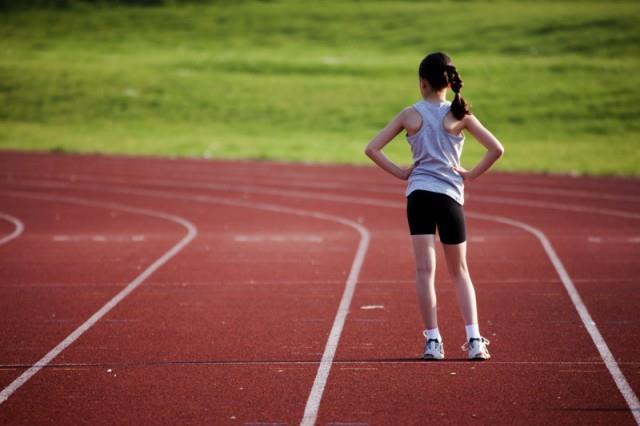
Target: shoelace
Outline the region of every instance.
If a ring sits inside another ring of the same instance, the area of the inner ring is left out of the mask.
[[[464,343],[461,348],[464,351],[468,351],[469,349],[469,345],[471,341],[471,340],[476,341],[479,343],[483,343],[488,346],[489,344],[490,346],[490,341],[487,339],[483,337],[479,337],[481,338],[476,338],[470,339],[470,341]]]

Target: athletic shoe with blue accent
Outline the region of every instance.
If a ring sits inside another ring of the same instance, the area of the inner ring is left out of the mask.
[[[468,358],[471,360],[488,360],[491,356],[487,348],[491,341],[483,337],[479,338],[472,338],[462,346],[462,351],[468,351]]]
[[[440,360],[444,359],[444,353],[443,342],[436,339],[427,339],[426,330],[423,334],[427,340],[426,339],[423,357],[424,360]]]

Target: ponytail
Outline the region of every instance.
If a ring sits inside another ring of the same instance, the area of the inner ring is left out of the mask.
[[[428,55],[421,61],[418,71],[420,78],[427,80],[432,89],[439,90],[450,87],[455,94],[455,96],[450,108],[454,117],[459,120],[463,119],[465,115],[471,115],[470,107],[460,94],[463,84],[455,66],[451,64],[451,59],[444,52],[436,52]]]
[[[463,82],[460,77],[454,65],[445,65],[445,77],[448,83],[455,95],[451,105],[451,111],[454,117],[459,120],[463,119],[465,115],[470,115],[469,105],[460,94],[460,92],[463,86]]]

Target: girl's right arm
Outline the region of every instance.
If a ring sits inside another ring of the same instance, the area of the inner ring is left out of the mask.
[[[381,150],[402,131],[406,126],[405,122],[408,118],[407,116],[410,112],[409,107],[398,114],[385,128],[381,130],[379,134],[374,137],[365,148],[365,154],[375,163],[384,170],[398,178],[403,180],[407,180],[413,170],[413,167],[405,168],[401,168],[390,160]]]

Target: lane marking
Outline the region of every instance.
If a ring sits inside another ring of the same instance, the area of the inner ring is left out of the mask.
[[[321,236],[315,235],[299,235],[286,234],[282,235],[237,235],[233,237],[234,241],[239,242],[259,243],[264,242],[302,242],[317,243],[321,243],[325,240]]]
[[[14,225],[14,231],[11,233],[1,238],[0,239],[0,245],[5,244],[21,235],[24,230],[24,224],[17,218],[8,214],[0,212],[0,218],[10,222]]]
[[[506,224],[524,230],[537,238],[549,258],[578,313],[581,320],[598,351],[615,383],[626,402],[637,424],[640,425],[640,402],[621,371],[607,344],[584,304],[575,286],[547,237],[541,230],[522,222],[505,217],[471,212],[466,213],[471,217]],[[611,209],[589,209],[565,205],[561,205],[560,210],[587,211],[605,214],[610,213]],[[518,200],[513,204],[547,208],[552,203],[522,202]],[[384,207],[406,208],[403,203],[383,201],[377,205]],[[314,417],[303,417],[301,424],[305,426],[315,424],[318,408],[316,407]],[[360,197],[346,197],[348,201],[344,200],[345,197],[336,197],[334,201],[338,200],[355,204],[360,204]],[[621,216],[632,218],[640,218],[640,215],[615,211]],[[375,200],[370,198],[363,199],[363,204],[369,205],[374,204]],[[312,393],[318,404],[323,393],[316,395]],[[497,197],[483,197],[487,201],[500,199]],[[311,194],[304,194],[306,199]],[[325,197],[317,197],[317,199],[325,199]],[[323,390],[326,383],[321,384]]]
[[[474,201],[489,203],[513,205],[553,210],[570,211],[584,213],[593,213],[608,216],[615,216],[630,219],[640,219],[640,214],[631,212],[606,208],[600,208],[581,206],[550,202],[534,201],[522,199],[506,197],[482,196],[473,194],[470,198]]]
[[[334,176],[332,181],[326,177],[314,175],[313,181],[300,181],[299,177],[304,175],[292,175],[288,181],[284,175],[274,179],[272,173],[262,175],[254,173],[248,177],[246,173],[239,175],[233,175],[227,172],[222,180],[217,176],[213,176],[209,173],[182,173],[177,176],[168,176],[164,174],[158,178],[169,178],[174,181],[179,180],[193,183],[195,178],[203,182],[213,180],[251,185],[258,183],[262,185],[308,188],[318,188],[342,190],[355,190],[367,192],[397,194],[403,190],[402,185],[381,181],[373,182],[371,178],[357,179],[351,178],[341,179]],[[502,192],[515,192],[519,194],[535,194],[569,196],[569,197],[602,200],[613,200],[627,202],[640,202],[640,197],[630,195],[608,194],[580,189],[574,189],[546,187],[531,188],[515,184],[501,184],[499,185],[491,185],[491,190]],[[362,185],[354,187],[353,182],[366,183],[370,185],[374,183],[377,188],[373,189]],[[41,177],[50,178],[51,174],[42,174]],[[68,177],[74,179],[80,176],[75,174]],[[260,178],[257,183],[256,178]]]
[[[535,194],[568,196],[578,198],[613,200],[631,202],[640,202],[640,197],[636,196],[598,193],[581,189],[551,188],[528,188],[522,185],[510,184],[504,184],[500,185],[491,185],[491,190],[503,192],[515,192],[519,194]],[[360,186],[356,188],[351,184],[354,182],[350,177],[348,183],[340,180],[328,181],[326,179],[322,182],[322,177],[317,177],[311,182],[302,182],[297,179],[283,180],[274,179],[271,174],[258,182],[261,184],[266,184],[272,186],[281,186],[311,188],[318,188],[344,190],[355,190],[369,192],[381,192],[398,194],[398,185],[381,182],[377,182],[376,185],[382,184],[389,187],[382,191]],[[256,183],[256,179],[243,174],[242,176],[231,176],[225,174],[223,180],[228,182],[230,180],[235,183],[252,184]],[[180,179],[193,182],[193,178],[202,180],[213,179],[219,179],[219,177],[199,173],[195,174],[175,176],[175,179]],[[371,183],[371,180],[361,181],[362,182]]]
[[[384,309],[384,305],[364,305],[359,307],[361,308],[359,309],[365,310],[369,310]]]
[[[250,184],[256,183],[256,179],[259,179],[259,183],[274,182],[273,185],[280,186],[321,187],[339,189],[353,189],[352,183],[365,183],[369,185],[373,184],[378,187],[383,186],[396,194],[403,186],[388,181],[382,174],[373,174],[367,177],[342,177],[335,174],[329,177],[315,173],[306,173],[287,171],[278,174],[277,179],[274,179],[273,170],[257,169],[255,167],[243,169],[240,173],[235,170],[225,170],[225,181],[230,179],[236,182],[244,182]],[[597,199],[606,199],[635,202],[640,202],[640,197],[620,194],[605,194],[597,192],[597,188],[590,189],[580,188],[573,189],[569,188],[540,187],[530,188],[516,184],[491,185],[497,190],[504,192],[533,193],[552,195],[559,195]],[[172,169],[180,172],[180,176],[169,176],[173,180],[187,177],[191,182],[194,178],[205,179],[214,179],[218,176],[212,176],[208,165],[204,164],[202,168],[194,167],[197,163],[193,163],[180,168],[178,163]],[[357,189],[365,192],[369,189],[360,185]],[[158,175],[157,177],[169,177],[166,175]],[[250,172],[251,176],[246,175]]]
[[[73,189],[86,189],[104,192],[188,200],[209,203],[236,206],[315,218],[341,224],[356,230],[360,237],[356,251],[345,286],[323,353],[305,408],[301,425],[313,425],[316,421],[321,400],[349,309],[370,241],[370,234],[367,228],[356,222],[336,215],[288,207],[274,204],[199,195],[190,195],[159,191],[128,189],[119,189],[111,187],[82,185],[56,184],[47,183],[38,185],[49,187],[54,186]]]
[[[511,184],[504,184],[500,185],[492,185],[490,189],[506,192],[527,193],[536,194],[569,196],[579,198],[585,198],[611,200],[634,202],[640,202],[640,197],[636,196],[613,194],[609,194],[600,192],[586,191],[582,189],[547,188],[541,187],[535,188],[527,187]]]
[[[382,192],[395,193],[404,189],[402,185],[386,181],[383,175],[372,177],[342,177],[334,175],[330,177],[314,174],[281,174],[277,177],[283,180],[273,179],[273,172],[257,173],[252,168],[251,175],[248,179],[246,170],[239,174],[225,171],[225,180],[229,177],[236,182],[244,182],[250,184],[256,183],[256,178],[260,179],[258,183],[272,182],[268,185],[281,186],[320,187],[338,189],[365,191],[376,191],[361,185],[354,187],[353,183],[364,183],[378,187],[384,187]],[[505,184],[495,185],[491,184],[491,189],[503,192],[514,192],[519,193],[569,196],[579,198],[600,199],[633,202],[640,202],[640,197],[631,195],[613,194],[606,194],[599,192],[597,188],[589,189],[580,189],[545,187],[532,188],[516,184]],[[189,174],[189,178],[214,179],[218,176],[211,176],[209,171],[204,173]],[[176,175],[175,179],[180,178]]]
[[[528,224],[505,217],[471,212],[466,212],[469,217],[501,223],[513,226],[534,235],[539,241],[554,267],[578,314],[620,392],[625,400],[637,424],[640,425],[640,402],[621,371],[607,344],[589,313],[566,270],[546,236],[542,231]],[[621,211],[606,209],[595,209],[552,203],[540,203],[517,199],[506,199],[498,197],[482,197],[484,202],[513,204],[534,207],[605,214],[615,213],[619,216],[635,219],[640,219],[640,215]],[[277,191],[277,195],[285,195],[296,197],[348,203],[353,204],[376,205],[382,207],[405,208],[404,203],[367,198],[340,196],[328,196],[321,194],[312,194],[299,191]],[[230,191],[239,192],[243,191],[248,192],[266,193],[270,191],[254,187],[235,187],[231,185],[216,185],[219,189],[223,187]],[[307,425],[315,423],[315,417],[312,423],[306,422],[304,417],[301,424]],[[187,184],[178,185],[184,187],[199,187]],[[149,185],[160,185],[159,181],[154,181]],[[131,181],[121,180],[125,184],[131,184]],[[170,182],[170,186],[176,186],[176,182]],[[322,383],[322,391],[326,383]]]
[[[354,190],[363,191],[384,192],[396,194],[404,188],[400,185],[387,180],[382,174],[373,174],[368,177],[342,177],[335,174],[331,176],[287,171],[280,173],[274,179],[273,170],[254,167],[243,169],[240,173],[235,170],[225,170],[224,180],[239,183],[253,184],[257,183],[278,186]],[[598,188],[578,188],[538,187],[532,188],[514,183],[508,184],[491,185],[492,190],[504,192],[513,192],[529,194],[559,195],[580,198],[600,199],[633,202],[640,202],[640,196],[616,194],[606,194],[598,191]],[[164,174],[151,177],[168,178],[175,180],[185,180],[191,182],[195,179],[219,179],[219,177],[211,175],[210,166],[204,164],[201,169],[193,166],[200,164],[196,162],[182,167],[178,164],[172,165],[172,170],[181,173],[173,177]],[[364,183],[377,186],[375,190],[360,185],[354,188],[353,183]],[[43,176],[49,178],[52,174],[39,174]],[[71,174],[70,178],[75,178],[76,174]],[[181,161],[188,161],[193,159],[181,159]],[[15,174],[8,177],[15,177]],[[212,160],[208,160],[209,165]]]
[[[540,242],[556,270],[573,304],[579,315],[581,320],[606,366],[620,392],[623,396],[637,424],[640,424],[640,402],[620,369],[616,360],[590,314],[580,295],[555,250],[546,236],[542,231],[528,224],[507,218],[474,213],[474,216],[480,218],[489,218],[493,217],[493,220],[520,228],[534,235]]]
[[[240,192],[293,197],[348,203],[353,197],[346,195],[319,193],[312,193],[307,191],[287,190],[248,185],[241,186],[217,183],[203,182],[198,183],[188,182],[179,182],[175,180],[157,179],[135,179],[134,183],[152,186],[188,187],[193,188]],[[517,198],[478,195],[468,194],[467,199],[480,202],[522,206],[535,208],[598,214],[608,216],[614,216],[636,220],[640,219],[640,214],[632,212],[614,209],[572,205],[552,202],[534,201]],[[131,179],[113,178],[97,178],[85,175],[72,175],[75,181],[82,180],[93,182],[106,182],[120,184],[130,183]],[[378,206],[386,201],[375,198],[358,197],[357,204],[361,204]],[[399,194],[397,190],[377,190],[369,189],[370,192]],[[387,202],[391,204],[397,204],[397,202]],[[15,181],[7,181],[11,183]]]
[[[52,235],[52,241],[59,242],[84,242],[88,241],[99,242],[142,242],[146,239],[144,235],[123,236],[121,235]]]
[[[610,236],[605,237],[595,236],[589,236],[586,238],[587,242],[594,243],[620,244],[635,244],[640,243],[640,237],[632,237]]]
[[[113,209],[162,219],[174,222],[185,228],[187,232],[180,240],[161,256],[145,269],[110,300],[50,351],[0,392],[0,406],[18,389],[82,335],[140,285],[153,273],[178,253],[198,235],[197,229],[192,223],[181,217],[149,209],[130,206],[122,204],[92,201],[81,198],[43,194],[36,194],[14,191],[3,191],[2,194],[14,197],[67,203],[91,207]]]

